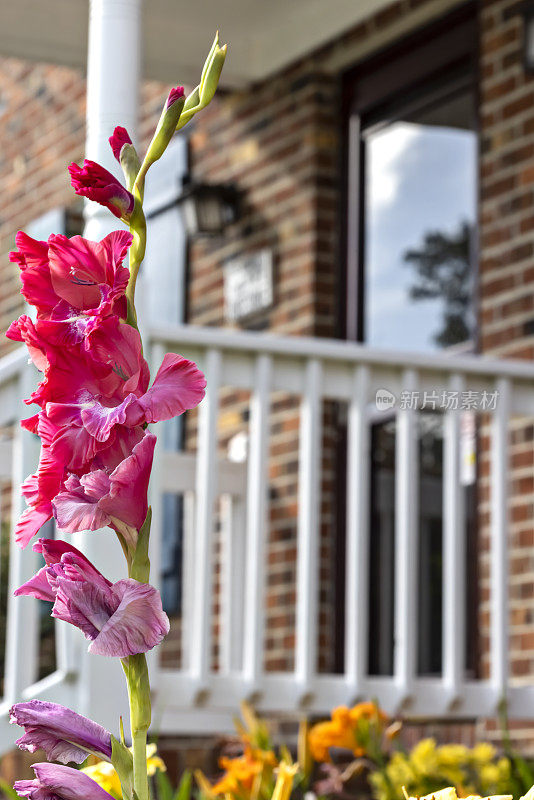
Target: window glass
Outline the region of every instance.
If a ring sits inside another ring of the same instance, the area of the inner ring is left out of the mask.
[[[364,132],[364,235],[364,336],[367,343],[374,346],[424,351],[460,346],[474,337],[473,294],[474,234],[476,215],[476,178],[477,146],[474,128],[473,93],[464,91],[396,116],[393,121],[367,128]]]

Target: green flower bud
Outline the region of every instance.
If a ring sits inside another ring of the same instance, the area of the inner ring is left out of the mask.
[[[206,107],[212,100],[218,85],[219,80],[226,56],[227,50],[227,44],[219,48],[219,36],[217,31],[217,33],[203,68],[199,85],[193,91],[186,99],[179,119],[176,128],[177,131],[184,127],[196,113]]]
[[[147,151],[145,158],[145,164],[148,166],[156,161],[161,157],[168,145],[176,129],[185,101],[183,87],[178,87],[171,89],[158,123],[157,127]]]

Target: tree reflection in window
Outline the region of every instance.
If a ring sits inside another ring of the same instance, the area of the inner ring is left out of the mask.
[[[473,283],[471,261],[472,243],[472,228],[465,219],[456,231],[452,233],[436,230],[426,233],[419,247],[406,250],[403,255],[404,263],[414,269],[416,277],[409,289],[410,300],[419,301],[441,299],[443,307],[441,328],[433,335],[433,339],[438,346],[444,348],[460,344],[472,339],[474,332],[474,322],[472,308]]]

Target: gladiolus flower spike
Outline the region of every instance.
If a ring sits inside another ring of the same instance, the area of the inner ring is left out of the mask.
[[[6,336],[27,346],[31,360],[43,378],[26,403],[38,405],[38,411],[20,424],[42,440],[38,469],[24,481],[21,491],[28,505],[15,528],[15,540],[24,548],[52,516],[66,535],[111,527],[120,541],[128,568],[124,578],[111,583],[82,552],[65,540],[39,539],[33,549],[44,557],[44,566],[14,593],[52,602],[52,616],[79,628],[89,642],[89,653],[122,659],[129,695],[132,750],[126,748],[122,724],[120,741],[95,722],[57,704],[35,699],[13,705],[10,719],[25,730],[17,746],[31,752],[42,748],[47,758],[64,764],[34,763],[35,779],[15,782],[16,793],[31,800],[108,800],[114,797],[84,773],[64,765],[69,762],[82,763],[90,753],[111,763],[125,800],[149,800],[147,769],[147,733],[151,718],[150,689],[145,653],[160,643],[170,628],[158,591],[149,583],[150,565],[148,555],[151,515],[147,497],[156,437],[148,425],[177,416],[201,403],[205,390],[205,378],[194,363],[175,353],[166,353],[153,381],[144,354],[135,311],[135,280],[146,249],[146,222],[143,207],[143,181],[149,165],[162,156],[180,122],[186,102],[181,85],[170,90],[158,125],[142,163],[125,128],[116,127],[109,143],[125,174],[126,186],[99,163],[85,159],[82,165],[69,165],[71,183],[77,195],[100,203],[130,228],[115,231],[96,242],[77,236],[53,235],[41,242],[19,231],[11,260],[19,265],[23,298],[37,310],[34,317],[24,314],[11,324]],[[189,101],[187,120],[212,98],[225,55],[216,38],[194,99]]]

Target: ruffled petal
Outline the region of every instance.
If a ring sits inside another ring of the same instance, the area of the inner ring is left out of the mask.
[[[145,421],[149,423],[170,419],[198,405],[205,395],[206,379],[194,362],[188,360],[177,354],[167,353],[164,358],[152,385],[140,399],[140,403],[145,413]]]
[[[113,797],[82,771],[67,766],[43,762],[31,765],[37,777],[33,780],[17,781],[14,785],[15,790],[20,796],[29,798],[29,800],[89,800],[109,800]]]
[[[96,654],[124,658],[130,655],[146,652],[159,644],[168,632],[170,627],[168,618],[162,608],[160,594],[156,589],[148,584],[143,584],[131,579],[126,579],[113,584],[113,592],[120,601],[119,606],[89,647],[89,652]]]
[[[16,704],[10,710],[10,722],[25,728],[25,733],[16,743],[20,748],[33,753],[38,749],[43,749],[49,761],[59,761],[64,764],[71,762],[82,763],[90,752],[104,758],[111,759],[111,735],[106,729],[89,719],[76,713],[70,709],[58,704],[39,700],[30,701]]]
[[[120,463],[110,476],[110,489],[108,494],[103,496],[99,504],[101,510],[106,513],[112,520],[116,518],[139,531],[146,517],[148,509],[147,492],[156,441],[156,436],[152,434],[146,434],[134,448],[130,456]]]

